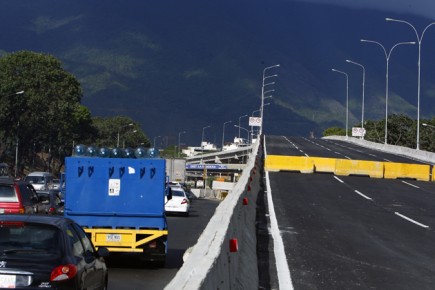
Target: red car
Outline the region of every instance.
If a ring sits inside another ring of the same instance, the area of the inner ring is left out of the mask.
[[[20,181],[14,181],[10,179],[6,178],[0,178],[0,214],[13,213],[38,213],[43,206],[38,197],[36,192],[31,185],[26,182]]]

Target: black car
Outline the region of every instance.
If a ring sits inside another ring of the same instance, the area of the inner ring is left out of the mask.
[[[106,248],[100,247],[97,252],[81,227],[71,220],[61,216],[25,214],[19,214],[13,215],[5,214],[0,216],[0,288],[41,289],[107,289],[108,277],[108,271],[104,259],[110,253]]]

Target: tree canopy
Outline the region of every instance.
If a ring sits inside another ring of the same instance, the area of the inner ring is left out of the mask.
[[[58,170],[63,164],[65,156],[71,155],[74,144],[84,143],[83,144],[113,147],[119,145],[118,140],[122,137],[122,146],[149,146],[149,142],[137,123],[127,117],[99,118],[92,118],[89,109],[81,104],[82,96],[82,90],[79,81],[70,73],[63,69],[61,62],[53,56],[45,54],[27,51],[21,51],[7,54],[0,58],[0,112],[0,161],[11,161],[17,155],[18,171],[21,172],[24,164],[35,163],[36,152],[45,153],[45,157],[41,158],[45,164],[43,170],[49,170],[54,156],[60,161]],[[131,131],[123,130],[128,124],[132,124]]]

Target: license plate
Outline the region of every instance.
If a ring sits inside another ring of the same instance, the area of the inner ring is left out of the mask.
[[[0,275],[0,287],[3,288],[15,288],[16,286],[16,276],[14,275]]]
[[[121,235],[119,234],[106,234],[106,241],[111,242],[120,242],[121,240]]]

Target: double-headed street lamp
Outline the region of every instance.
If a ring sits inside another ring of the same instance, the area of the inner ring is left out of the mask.
[[[334,72],[336,72],[342,74],[346,76],[346,138],[348,138],[348,74],[342,71],[334,69],[331,70]]]
[[[410,23],[406,21],[402,20],[395,19],[389,18],[384,19],[387,21],[389,21],[403,23],[409,25],[414,31],[416,35],[418,43],[418,78],[417,99],[417,130],[416,145],[416,149],[419,150],[420,144],[419,124],[420,122],[420,84],[421,74],[420,70],[421,60],[421,44],[425,33],[427,29],[431,26],[435,24],[435,22],[433,22],[426,26],[422,32],[422,33],[419,37],[419,35],[415,27]]]
[[[361,42],[373,43],[379,45],[383,50],[385,55],[386,61],[386,84],[385,101],[386,105],[385,114],[385,138],[384,143],[387,144],[387,135],[388,115],[388,93],[389,89],[388,86],[389,60],[393,49],[400,45],[409,44],[415,44],[415,42],[401,42],[397,43],[393,46],[392,47],[388,53],[387,52],[384,46],[380,43],[376,41],[371,40],[361,39]]]
[[[223,123],[223,127],[222,138],[222,152],[224,147],[225,129],[225,125],[229,123],[232,123],[232,121],[227,121]]]
[[[178,145],[177,156],[180,157],[181,148],[180,144],[181,144],[180,140],[181,138],[181,134],[185,134],[187,132],[185,131],[181,131],[183,132],[179,132],[178,135]]]
[[[278,75],[272,75],[266,76],[267,69],[268,70],[280,66],[280,64],[275,64],[277,65],[274,65],[264,68],[263,72],[262,85],[261,101],[261,105],[260,109],[261,109],[260,113],[261,123],[260,130],[260,134],[262,134],[263,126],[263,114],[264,102],[265,92],[264,90],[265,86],[275,84],[275,82],[265,83],[265,80],[272,77],[276,77]]]
[[[350,60],[346,60],[346,62],[356,65],[362,68],[363,73],[362,78],[362,108],[361,123],[361,127],[364,128],[364,115],[365,97],[365,67],[361,64]],[[364,138],[364,136],[361,137]]]
[[[117,148],[119,148],[120,138],[120,131],[124,128],[135,125],[133,123],[129,123],[129,124],[122,126],[118,129],[117,136]]]

